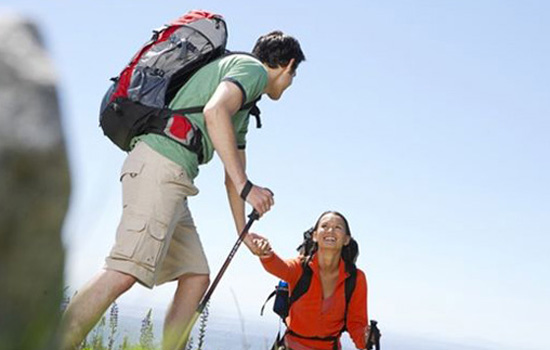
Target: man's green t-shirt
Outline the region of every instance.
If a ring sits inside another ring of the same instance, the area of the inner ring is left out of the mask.
[[[216,60],[208,64],[195,73],[190,79],[178,92],[170,104],[170,109],[180,109],[198,106],[204,106],[212,96],[219,84],[223,81],[230,81],[236,84],[243,93],[243,105],[257,99],[262,93],[267,83],[267,71],[261,62],[252,56],[241,54],[233,54]],[[146,134],[134,138],[134,144],[138,141],[143,141],[156,151],[184,168],[192,179],[198,175],[198,168],[199,164],[197,155],[166,136],[155,134]],[[202,131],[203,154],[204,158],[203,164],[211,160],[214,152],[214,148],[206,127],[203,113],[186,114],[192,123]],[[232,121],[238,146],[241,150],[246,144],[246,134],[248,130],[249,110],[238,111],[232,118]]]

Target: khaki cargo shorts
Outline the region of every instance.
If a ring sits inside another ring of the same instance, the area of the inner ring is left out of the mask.
[[[196,195],[198,191],[183,168],[153,150],[145,142],[139,142],[124,162],[121,173],[121,179],[123,195],[123,211],[121,220],[117,230],[115,243],[106,261],[106,268],[126,273],[137,278],[139,282],[150,288],[175,279],[184,274],[209,274],[209,268],[203,248],[187,204],[187,197]]]

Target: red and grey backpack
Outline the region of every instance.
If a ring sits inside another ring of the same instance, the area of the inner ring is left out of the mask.
[[[165,135],[181,144],[198,155],[200,164],[202,162],[202,138],[200,130],[185,117],[185,113],[197,113],[202,111],[205,106],[191,106],[174,111],[168,108],[169,103],[179,90],[199,68],[227,53],[227,26],[222,16],[208,12],[194,10],[159,29],[153,31],[153,36],[133,57],[117,78],[112,79],[113,83],[103,98],[100,111],[100,125],[106,136],[122,150],[129,151],[132,138],[145,133],[155,133]],[[254,104],[250,103],[240,108],[243,110],[252,108]],[[254,114],[258,113],[257,107]]]

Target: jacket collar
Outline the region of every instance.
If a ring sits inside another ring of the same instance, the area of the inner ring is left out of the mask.
[[[338,269],[339,269],[338,278],[337,284],[343,283],[347,277],[351,276],[350,275],[346,270],[345,268],[345,264],[344,260],[340,257]],[[312,258],[310,262],[308,263],[310,267],[314,273],[314,275],[319,275],[320,271],[318,254],[316,253],[315,253]]]

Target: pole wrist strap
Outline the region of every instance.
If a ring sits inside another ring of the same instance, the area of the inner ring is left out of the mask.
[[[244,200],[246,201],[246,199],[253,186],[253,185],[248,179],[244,186],[240,194],[240,197]]]

